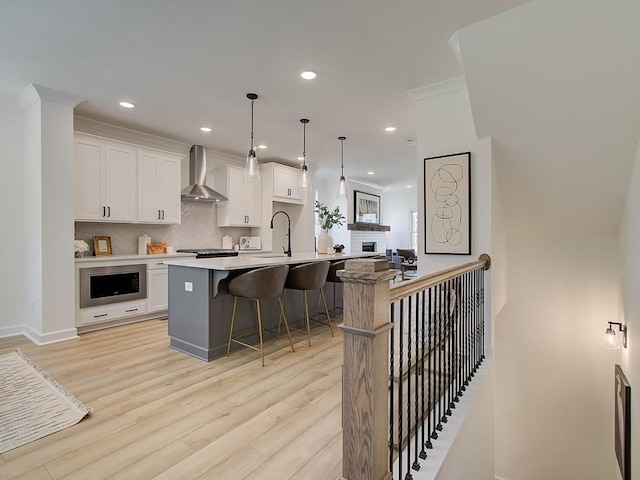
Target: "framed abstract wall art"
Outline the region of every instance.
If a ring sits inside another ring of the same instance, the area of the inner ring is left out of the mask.
[[[470,152],[433,157],[424,159],[424,202],[425,254],[450,254],[469,255],[471,251],[471,202],[470,169]]]

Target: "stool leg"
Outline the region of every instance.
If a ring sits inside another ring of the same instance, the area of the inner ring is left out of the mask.
[[[260,344],[260,349],[262,357],[262,365],[264,368],[264,358],[263,337],[262,320],[261,311],[261,307],[260,300],[256,298],[257,316],[258,324],[258,328]]]
[[[285,313],[283,301],[281,300],[280,296],[277,296],[280,307],[281,313],[281,317],[282,319],[283,317],[285,326],[292,350],[292,352],[295,352],[294,345],[293,347],[292,337],[291,337],[289,328]],[[279,332],[279,327],[278,330]]]
[[[328,320],[328,322],[331,332],[333,338],[334,334],[331,322],[331,317],[330,317],[327,305],[325,296],[322,287],[320,290],[320,295],[323,301]]]
[[[231,355],[230,354],[230,349],[232,341],[232,337],[234,325],[236,311],[237,297],[234,297],[234,301],[233,306],[231,323],[230,330],[229,339],[228,343],[227,356]]]
[[[308,337],[308,345],[311,346],[311,337],[310,324],[308,308],[308,301],[307,290],[303,290],[303,297],[304,309],[306,325]]]
[[[286,294],[286,289],[284,289],[282,295],[282,301],[280,300],[280,296],[278,296],[278,301],[279,299],[281,309],[279,317],[279,321],[276,336],[276,338],[279,338],[279,334],[282,321],[283,317],[284,317],[286,324],[285,303],[286,299],[285,292]],[[287,332],[288,330],[288,324],[287,326]]]

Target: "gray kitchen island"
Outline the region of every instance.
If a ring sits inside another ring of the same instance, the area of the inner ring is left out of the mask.
[[[290,257],[276,254],[245,254],[233,257],[173,260],[164,261],[169,267],[169,301],[168,330],[171,347],[200,359],[207,361],[220,357],[226,354],[233,300],[227,289],[228,281],[236,275],[256,268],[284,264],[294,265],[320,261],[336,261],[374,256],[379,254],[367,252],[351,254],[344,253],[334,255],[311,253],[294,254]],[[256,317],[255,302],[245,300],[238,302],[236,328],[240,330],[250,330],[255,328]],[[286,291],[286,313],[290,324],[294,324],[302,319],[302,297],[300,292]],[[277,301],[263,301],[263,317],[266,328],[276,328],[279,320]],[[341,294],[334,297],[332,288],[325,286],[327,302],[331,308],[335,302],[341,303]],[[310,297],[309,305],[316,305],[315,297]]]

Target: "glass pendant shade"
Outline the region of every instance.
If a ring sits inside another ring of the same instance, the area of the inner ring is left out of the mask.
[[[303,160],[303,164],[301,168],[301,173],[299,181],[299,189],[305,191],[310,189],[310,183],[309,179],[308,168],[306,164],[306,125],[310,121],[307,119],[301,119],[300,121],[303,125],[303,155],[302,153]]]
[[[341,198],[347,199],[347,189],[346,180],[344,176],[341,176],[339,181],[338,190],[336,198],[340,199]]]
[[[338,199],[347,199],[347,190],[346,179],[344,175],[344,153],[343,148],[346,137],[342,136],[337,138],[341,141],[341,175],[339,181],[338,189],[336,197]]]
[[[243,180],[246,182],[261,182],[260,174],[258,162],[256,157],[254,145],[253,114],[253,106],[254,102],[258,97],[258,95],[254,93],[247,93],[247,98],[251,100],[251,123],[250,146],[245,165]]]
[[[258,164],[256,156],[254,150],[250,150],[247,156],[244,172],[244,182],[260,182],[260,173]]]
[[[619,349],[620,345],[615,331],[610,325],[606,331],[603,338],[601,345],[606,348],[613,349]]]

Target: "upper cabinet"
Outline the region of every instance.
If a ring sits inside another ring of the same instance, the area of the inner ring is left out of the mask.
[[[272,177],[273,199],[275,201],[300,204],[304,203],[302,192],[299,188],[300,172],[298,169],[282,165],[270,163],[266,164],[266,168],[272,169]]]
[[[169,223],[180,223],[180,156],[164,152],[154,151],[137,146],[90,135],[76,133],[74,141],[74,161],[75,221]]]
[[[123,146],[110,144],[83,138],[76,138],[74,152],[75,220],[94,221],[129,222],[136,220],[136,153],[134,149]]]
[[[138,201],[138,222],[176,224],[180,224],[180,158],[168,156],[157,152],[139,150],[137,159],[138,187],[137,197]]]
[[[217,203],[218,209],[218,226],[260,227],[261,223],[261,184],[254,182],[244,182],[243,168],[228,165],[215,170],[214,180],[215,184],[215,190],[228,198],[228,201],[222,201]]]

